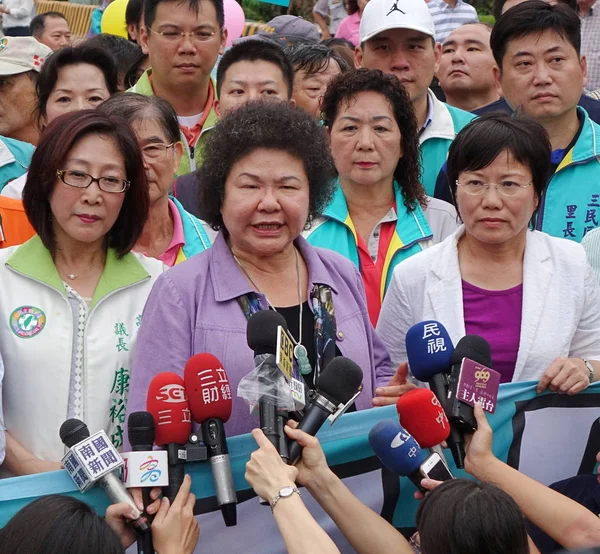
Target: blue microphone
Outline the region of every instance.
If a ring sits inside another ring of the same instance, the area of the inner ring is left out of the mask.
[[[369,433],[369,442],[376,455],[387,469],[395,474],[408,477],[418,489],[424,491],[420,484],[423,477],[420,472],[420,467],[427,457],[413,436],[402,427],[397,420],[385,420],[377,423]]]
[[[409,367],[413,375],[419,380],[428,383],[430,388],[440,402],[449,420],[452,412],[452,402],[448,400],[449,388],[449,377],[452,367],[452,358],[454,351],[454,346],[445,327],[437,321],[431,320],[415,324],[406,334],[406,348]],[[464,468],[465,449],[463,433],[457,425],[451,422],[451,428],[450,435],[447,441],[457,467]]]
[[[451,360],[454,349],[452,341],[445,327],[437,321],[430,320],[418,323],[412,326],[408,331],[405,338],[405,342],[409,367],[414,376],[421,381],[428,382],[437,375],[449,373],[451,368]]]

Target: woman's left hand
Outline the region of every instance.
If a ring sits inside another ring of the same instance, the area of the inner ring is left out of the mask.
[[[412,382],[407,381],[408,371],[408,362],[404,362],[399,364],[396,372],[389,382],[386,387],[378,387],[375,391],[376,397],[372,399],[372,403],[375,407],[380,406],[395,405],[400,397],[401,396],[410,390],[417,388]]]
[[[556,359],[550,366],[540,380],[537,387],[537,392],[540,393],[548,388],[552,391],[564,394],[574,395],[582,391],[590,385],[589,372],[582,358],[561,358]]]
[[[246,466],[245,478],[260,498],[271,501],[278,493],[282,487],[294,485],[298,472],[297,468],[287,465],[281,458],[275,448],[267,438],[261,429],[254,429],[251,434],[260,448],[253,452],[249,461]]]
[[[114,504],[108,507],[105,516],[105,521],[113,531],[119,538],[124,549],[128,548],[137,540],[133,529],[127,526],[127,522],[134,519],[131,506],[123,501],[122,503]]]

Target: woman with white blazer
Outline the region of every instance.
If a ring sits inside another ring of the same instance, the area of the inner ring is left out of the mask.
[[[439,244],[397,265],[383,305],[377,329],[395,364],[406,362],[405,334],[412,325],[425,320],[437,320],[446,327],[454,344],[466,334],[476,334],[485,338],[491,345],[493,368],[501,373],[501,382],[538,380],[538,393],[547,388],[557,392],[575,394],[586,388],[600,373],[600,290],[580,244],[531,230],[529,224],[544,196],[551,149],[545,131],[533,121],[492,114],[475,120],[460,132],[450,148],[447,167],[456,207],[463,224],[454,234]],[[392,398],[405,392],[411,384],[386,388],[383,395]]]

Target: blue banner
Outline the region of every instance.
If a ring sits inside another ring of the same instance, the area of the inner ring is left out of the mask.
[[[536,383],[512,383],[501,385],[496,413],[488,417],[494,432],[493,450],[497,457],[546,485],[578,474],[591,473],[595,467],[595,455],[600,449],[600,383],[575,396],[548,394],[536,395]],[[387,513],[397,527],[413,527],[417,503],[413,498],[414,486],[405,479],[396,480],[383,491],[382,474],[368,442],[368,432],[377,421],[398,417],[394,406],[346,414],[332,427],[326,425],[318,434],[330,464],[354,493],[378,513]],[[189,464],[186,469],[193,481],[192,488],[198,499],[197,508],[200,513],[201,537],[197,551],[203,553],[233,551],[241,544],[253,544],[253,551],[267,553],[286,552],[269,510],[259,505],[244,478],[245,465],[256,445],[250,434],[228,438],[228,443],[236,487],[240,502],[238,506],[238,526],[226,529],[216,506],[211,470],[208,463]],[[19,509],[38,497],[50,494],[66,494],[77,497],[91,505],[101,514],[106,510],[107,498],[100,488],[81,495],[65,471],[0,480],[0,525],[4,525]],[[314,516],[335,541],[342,552],[353,552],[333,523],[306,493],[302,496]],[[455,476],[467,476],[453,466],[451,454],[448,450],[445,455]]]

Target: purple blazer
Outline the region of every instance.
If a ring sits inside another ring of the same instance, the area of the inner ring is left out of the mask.
[[[232,416],[224,427],[228,436],[246,433],[258,426],[258,418],[251,416],[247,403],[236,395],[240,379],[253,370],[253,354],[246,342],[247,320],[236,298],[253,291],[232,255],[221,232],[211,248],[173,267],[159,277],[153,287],[145,307],[138,335],[129,389],[127,413],[146,409],[146,397],[149,383],[156,374],[163,372],[174,372],[183,376],[183,369],[189,358],[197,353],[208,352],[216,356],[222,363],[230,379],[233,398]],[[354,360],[364,372],[363,389],[356,402],[357,410],[370,408],[375,386],[385,386],[395,372],[386,349],[370,323],[361,276],[351,261],[332,251],[311,246],[301,236],[295,241],[308,267],[309,293],[315,284],[324,284],[332,289],[337,331],[336,345],[344,356]]]

